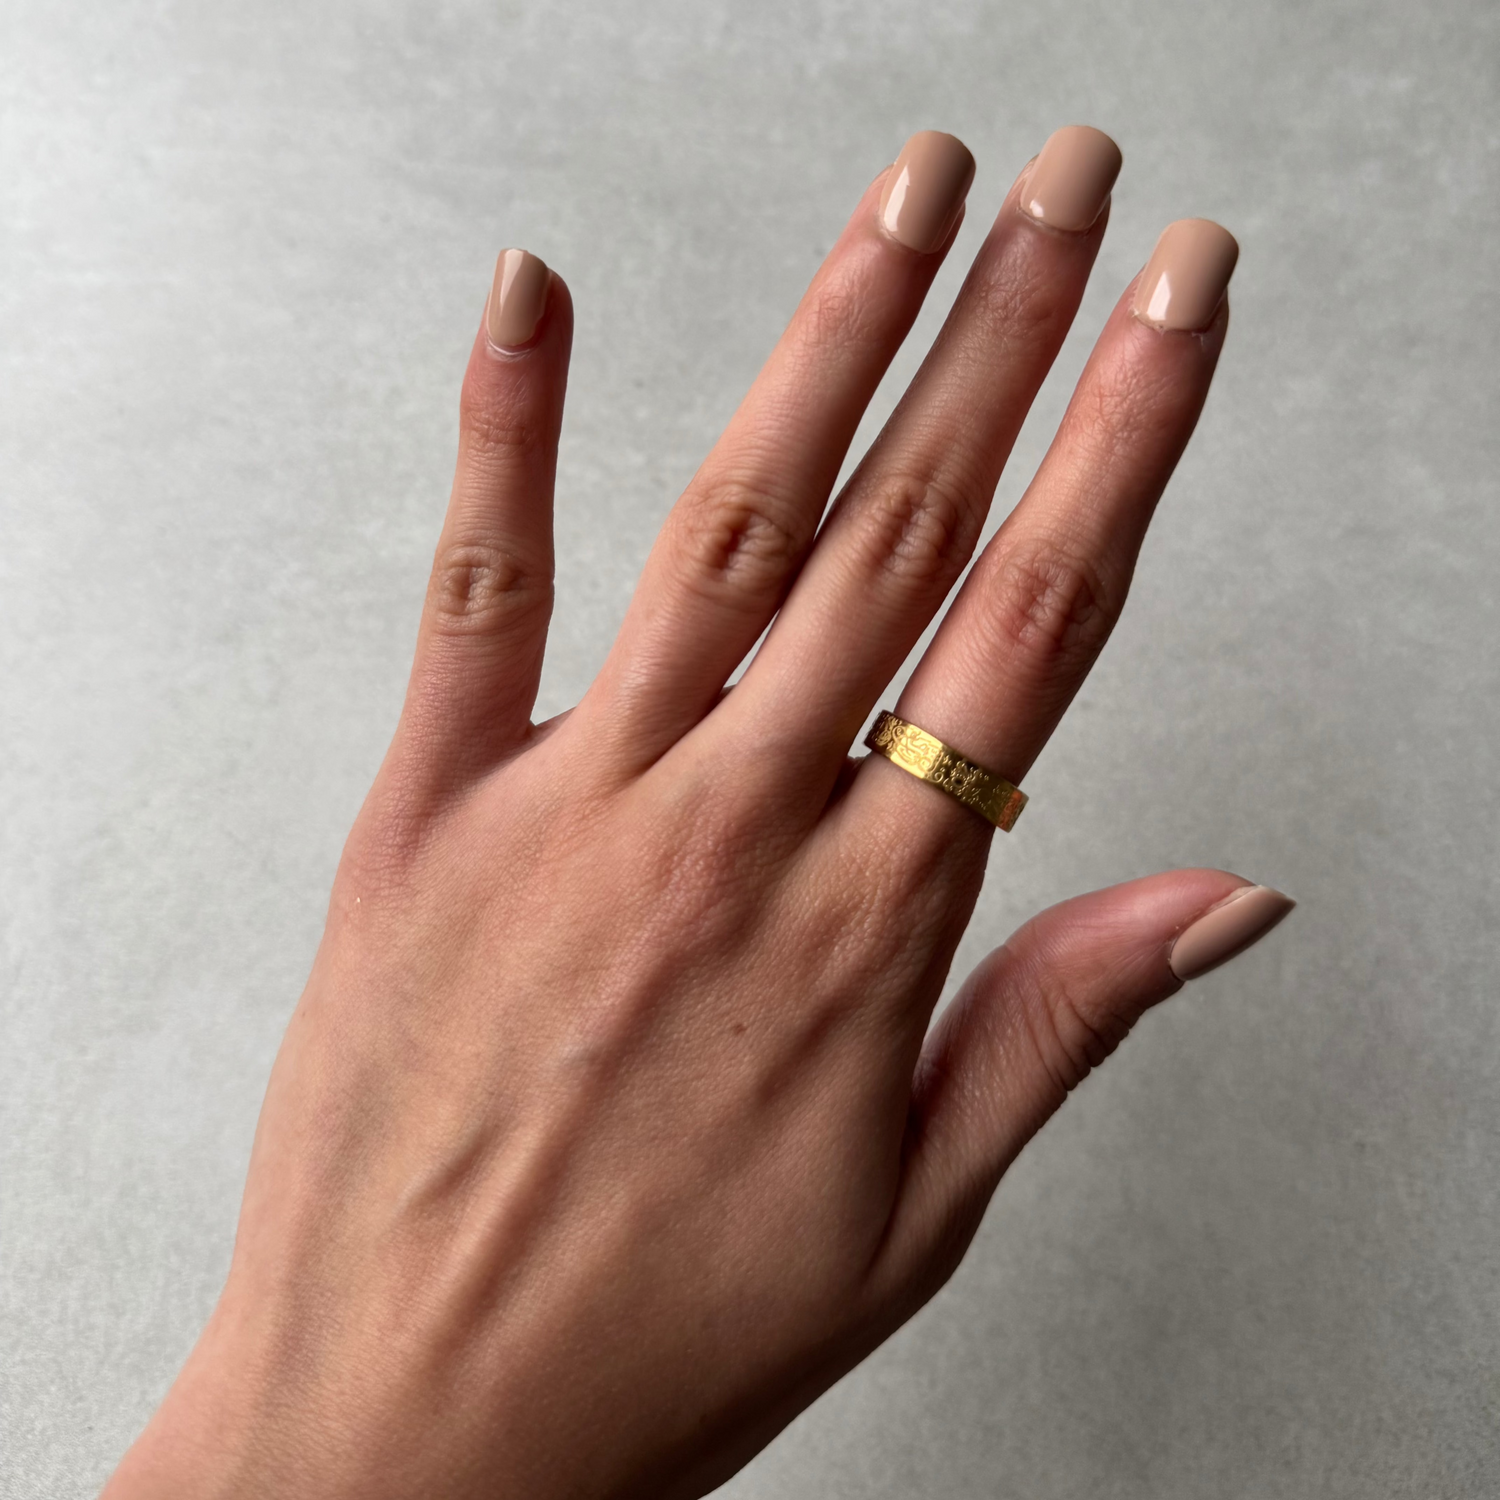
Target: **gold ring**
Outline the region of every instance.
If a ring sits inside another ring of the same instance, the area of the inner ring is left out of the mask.
[[[863,743],[912,775],[943,790],[1005,832],[1012,828],[1028,799],[1017,787],[972,761],[927,732],[889,712],[882,711]]]

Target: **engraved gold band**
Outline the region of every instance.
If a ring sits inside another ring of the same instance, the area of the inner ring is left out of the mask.
[[[972,761],[927,732],[887,711],[881,713],[863,743],[910,774],[943,790],[1005,832],[1012,828],[1028,799],[1018,788]]]

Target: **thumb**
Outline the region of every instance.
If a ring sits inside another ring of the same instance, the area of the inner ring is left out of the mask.
[[[924,1302],[956,1268],[1005,1169],[1076,1085],[1117,1046],[1144,1011],[1264,937],[1296,904],[1279,892],[1220,870],[1194,869],[1162,873],[1073,898],[1039,913],[975,969],[927,1041],[915,1077],[903,1179],[882,1255],[907,1292]]]

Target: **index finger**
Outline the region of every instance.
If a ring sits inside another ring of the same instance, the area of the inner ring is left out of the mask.
[[[926,130],[908,141],[896,163],[868,189],[743,403],[662,528],[612,652],[584,704],[628,771],[649,766],[714,706],[724,685],[769,623],[807,554],[849,444],[885,370],[911,327],[962,218],[962,205],[974,172],[973,157],[957,138]]]

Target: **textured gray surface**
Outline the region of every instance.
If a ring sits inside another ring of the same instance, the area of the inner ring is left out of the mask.
[[[1021,1159],[953,1285],[908,1329],[810,1412],[725,1493],[750,1497],[1478,1496],[1500,1494],[1500,1034],[1496,1011],[1500,703],[1495,336],[1500,283],[1500,12],[1486,3],[923,0],[480,4],[0,0],[0,920],[0,1493],[87,1496],[158,1400],[218,1290],[264,1075],[312,954],[339,845],[393,725],[451,462],[456,387],[498,245],[529,245],[570,279],[579,319],[560,485],[560,597],[542,710],[572,702],[600,661],[662,512],[723,423],[858,193],[914,127],[956,130],[981,162],[964,236],[871,420],[913,367],[1009,179],[1056,124],[1085,119],[1114,132],[1127,154],[1110,232],[1081,320],[1000,492],[1017,496],[1106,309],[1171,217],[1219,216],[1242,238],[1233,332],[1205,420],[1148,540],[1130,609],[1079,704],[1028,780],[1033,809],[996,859],[959,974],[1033,909],[1072,892],[1177,864],[1219,864],[1292,891],[1304,904],[1272,941],[1154,1015]]]

